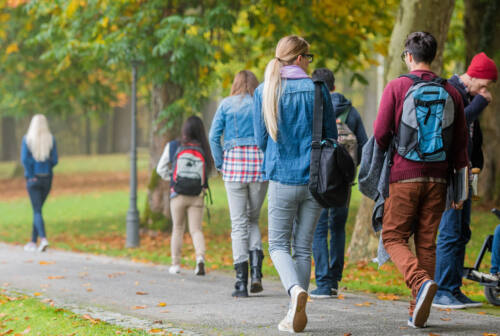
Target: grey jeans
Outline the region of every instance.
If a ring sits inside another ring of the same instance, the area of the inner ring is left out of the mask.
[[[295,285],[299,285],[307,292],[310,280],[312,247],[314,231],[322,209],[309,191],[307,185],[294,186],[281,184],[270,180],[268,199],[269,233],[269,250],[272,261],[280,276],[283,285],[288,292]]]
[[[241,183],[237,182],[225,182],[229,206],[230,216],[232,225],[231,238],[234,264],[240,263],[249,260],[249,250],[262,249],[261,235],[258,223],[261,209],[267,190],[268,182]]]

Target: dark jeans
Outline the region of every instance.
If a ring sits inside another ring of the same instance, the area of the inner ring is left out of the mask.
[[[452,293],[457,293],[462,285],[462,279],[466,245],[470,239],[471,235],[470,225],[471,207],[471,200],[469,199],[464,202],[463,208],[460,210],[451,209],[447,210],[443,213],[439,227],[439,233],[437,242],[435,280],[439,286],[439,291],[448,291]]]
[[[43,217],[42,216],[42,207],[50,191],[51,187],[52,179],[52,175],[48,176],[37,176],[35,181],[27,181],[27,188],[31,202],[33,210],[34,216],[33,221],[33,225],[32,242],[36,243],[38,237],[42,238],[46,237]]]
[[[341,279],[344,265],[345,233],[345,227],[348,215],[348,207],[333,207],[335,208],[323,209],[317,224],[313,241],[313,254],[315,265],[315,273],[316,283],[318,288],[338,288],[338,283]],[[330,228],[330,251],[328,248],[328,231]]]
[[[500,225],[497,225],[494,234],[492,245],[491,267],[490,272],[492,273],[496,273],[500,272]]]

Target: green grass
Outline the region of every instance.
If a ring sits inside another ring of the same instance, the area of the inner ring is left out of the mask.
[[[134,329],[124,329],[89,317],[85,318],[79,316],[67,310],[55,308],[41,302],[37,299],[23,295],[8,296],[4,294],[0,294],[0,335],[20,335],[22,334],[33,335],[108,335],[113,336],[121,334],[126,335],[151,335],[147,331]]]
[[[58,174],[86,173],[97,172],[105,172],[128,171],[130,166],[130,158],[128,154],[109,154],[105,155],[77,156],[63,156],[59,157],[59,163],[53,170]],[[0,162],[0,179],[9,178],[11,177],[18,162],[14,161],[9,161],[7,162]],[[137,165],[139,170],[143,170],[148,168],[149,158],[147,151],[141,150],[138,153],[138,161]]]
[[[48,237],[53,247],[79,251],[131,258],[140,261],[148,261],[164,264],[170,263],[170,254],[169,233],[162,233],[155,237],[143,235],[141,239],[141,247],[134,249],[125,249],[125,218],[128,207],[128,191],[110,192],[95,192],[90,194],[50,196],[44,208],[44,215]],[[208,223],[206,215],[203,225],[207,244],[207,265],[209,269],[232,271],[232,255],[230,235],[230,222],[225,189],[222,181],[218,178],[212,178],[211,186],[214,203],[210,208],[211,219]],[[346,260],[343,281],[339,284],[346,290],[374,293],[394,294],[407,299],[411,292],[406,288],[401,275],[391,262],[379,269],[375,263],[363,263],[353,264]],[[31,231],[31,208],[27,198],[0,203],[0,240],[15,243],[24,243],[29,239]],[[467,247],[466,266],[472,266],[487,235],[492,234],[498,221],[490,212],[474,210],[472,216],[472,238]],[[277,274],[267,253],[267,199],[261,213],[261,231],[263,235],[266,257],[264,261],[263,270],[266,277],[277,278]],[[355,186],[353,192],[346,230],[347,238],[346,247],[349,244],[361,195]],[[476,283],[465,280],[463,290],[474,299],[486,302],[483,292],[483,288]],[[183,266],[194,267],[194,250],[192,244],[184,244],[183,255]],[[123,156],[104,156],[101,169],[116,169],[110,157],[117,161],[124,160]],[[140,190],[138,196],[139,211],[143,211],[146,194],[145,190]],[[490,253],[483,260],[481,269],[488,272],[490,265]],[[480,310],[500,315],[500,311],[489,305]],[[64,171],[71,171],[72,167],[78,167],[78,163],[68,162]],[[76,162],[82,159],[74,158]]]

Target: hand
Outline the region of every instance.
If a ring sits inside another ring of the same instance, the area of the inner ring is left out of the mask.
[[[460,210],[463,208],[464,201],[461,201],[457,203],[453,202],[452,202],[451,206],[453,209]]]
[[[27,180],[30,182],[35,182],[38,180],[36,179],[38,178],[34,177]]]
[[[492,95],[491,94],[487,88],[482,88],[479,92],[479,94],[485,98],[488,102],[489,103],[491,103],[492,99]]]

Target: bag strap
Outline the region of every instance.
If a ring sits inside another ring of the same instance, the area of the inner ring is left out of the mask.
[[[169,143],[169,162],[172,163],[176,160],[175,156],[177,151],[179,147],[179,141],[175,140],[174,140]]]
[[[313,119],[312,142],[312,147],[315,148],[319,148],[322,140],[323,118],[323,108],[322,85],[323,81],[315,81],[315,94],[313,114]]]

